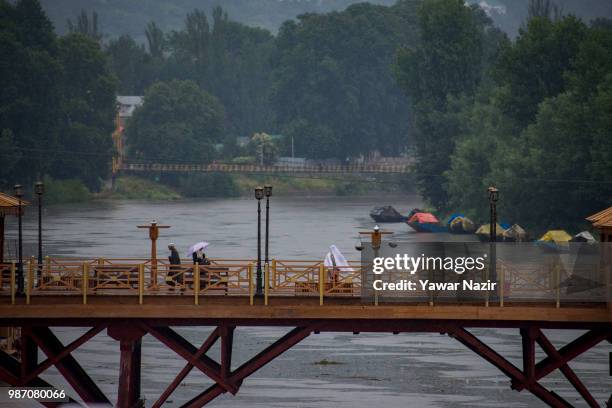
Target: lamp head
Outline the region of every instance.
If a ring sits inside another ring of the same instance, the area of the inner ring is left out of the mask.
[[[35,183],[35,193],[40,196],[43,195],[44,191],[44,183],[41,181],[39,181]]]
[[[266,197],[271,197],[272,195],[272,186],[270,185],[266,185],[263,187],[264,191]]]
[[[258,185],[255,189],[255,197],[257,200],[261,200],[264,196],[264,191],[263,187],[259,186]]]
[[[14,186],[14,193],[17,198],[19,198],[23,197],[23,190],[22,185],[18,184],[17,184],[15,185]]]
[[[380,231],[380,227],[377,225],[375,225],[374,230],[373,228],[374,232],[378,232]]]
[[[491,203],[495,203],[498,201],[499,197],[499,190],[496,188],[492,186],[488,188],[489,200]]]

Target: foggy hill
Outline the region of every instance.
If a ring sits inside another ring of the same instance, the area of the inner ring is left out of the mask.
[[[129,34],[139,41],[144,42],[144,27],[149,21],[154,21],[165,31],[180,28],[187,13],[196,8],[206,11],[209,16],[213,6],[220,5],[228,12],[231,19],[253,26],[265,28],[275,33],[283,22],[300,14],[313,12],[322,13],[344,9],[351,4],[362,2],[358,0],[171,0],[90,0],[86,2],[79,0],[40,0],[43,6],[59,34],[67,31],[67,18],[74,19],[83,10],[97,12],[104,37],[114,37],[124,34]],[[467,0],[467,2],[480,5],[493,19],[499,27],[512,36],[516,35],[527,14],[527,7],[529,0]],[[612,0],[553,0],[567,14],[574,14],[587,21],[599,17],[612,18]],[[370,3],[386,5],[394,4],[396,0],[369,0]]]

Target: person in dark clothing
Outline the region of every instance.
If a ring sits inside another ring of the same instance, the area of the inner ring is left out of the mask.
[[[171,266],[167,275],[173,279],[169,284],[174,287],[178,283],[182,285],[183,281],[183,274],[179,274],[180,272],[181,259],[177,250],[174,243],[170,243],[167,248],[170,250],[170,254],[168,258]],[[177,275],[176,280],[173,276]]]

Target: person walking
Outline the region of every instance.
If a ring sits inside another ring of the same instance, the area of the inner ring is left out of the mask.
[[[168,246],[170,253],[169,257],[168,257],[170,265],[168,275],[171,279],[170,285],[172,286],[172,290],[174,290],[174,285],[175,287],[178,282],[181,286],[183,282],[183,277],[180,273],[180,269],[181,261],[180,256],[178,252],[174,243],[170,243]],[[177,276],[175,280],[174,276]]]

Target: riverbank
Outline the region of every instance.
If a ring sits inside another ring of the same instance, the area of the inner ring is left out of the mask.
[[[251,197],[256,186],[268,184],[274,186],[274,196],[360,196],[381,193],[405,193],[411,190],[405,186],[410,184],[399,176],[386,177],[378,179],[374,177],[345,179],[329,177],[279,176],[270,176],[231,174],[233,175],[211,176],[200,175],[192,179],[183,179],[158,181],[147,178],[134,176],[123,176],[116,179],[113,187],[108,182],[100,192],[92,193],[82,184],[76,180],[54,181],[48,188],[50,197],[49,204],[56,204],[88,201],[97,199],[124,200],[177,200],[185,198],[212,197],[222,198],[233,197]]]

